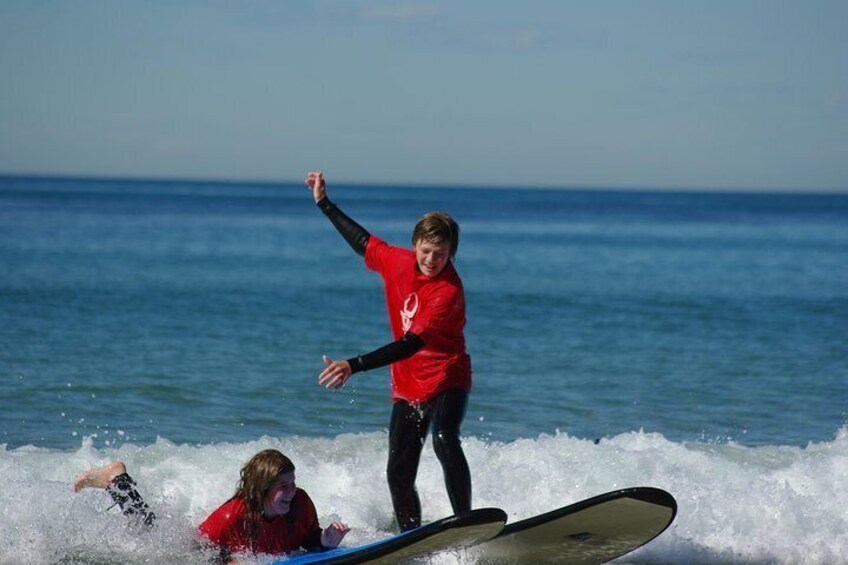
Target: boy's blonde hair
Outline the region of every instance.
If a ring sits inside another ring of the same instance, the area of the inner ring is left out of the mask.
[[[412,242],[414,246],[420,241],[425,241],[437,244],[446,242],[450,244],[450,256],[453,260],[458,248],[460,231],[457,223],[447,212],[435,211],[423,215],[416,224],[412,236]]]

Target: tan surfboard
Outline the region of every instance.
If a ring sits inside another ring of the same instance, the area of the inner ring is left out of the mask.
[[[670,525],[676,516],[677,504],[673,496],[662,490],[649,487],[638,487],[607,493],[531,518],[506,525],[499,535],[472,550],[478,563],[497,565],[505,564],[558,563],[573,565],[592,565],[604,563],[633,551],[657,537]]]

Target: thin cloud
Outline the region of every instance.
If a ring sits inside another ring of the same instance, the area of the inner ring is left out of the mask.
[[[538,31],[530,29],[525,29],[518,32],[515,37],[515,44],[521,48],[530,48],[538,42],[540,35]]]
[[[440,14],[440,8],[435,4],[407,2],[408,3],[394,4],[368,5],[363,7],[362,14],[363,18],[367,21],[378,22],[401,23],[413,23],[432,19]]]

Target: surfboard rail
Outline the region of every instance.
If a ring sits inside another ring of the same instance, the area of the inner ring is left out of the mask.
[[[395,563],[400,560],[445,550],[473,545],[489,540],[499,533],[507,520],[506,512],[498,508],[481,508],[457,515],[444,518],[382,540],[358,546],[332,549],[324,552],[314,552],[288,556],[272,563],[271,565],[352,565],[368,563],[377,565]]]

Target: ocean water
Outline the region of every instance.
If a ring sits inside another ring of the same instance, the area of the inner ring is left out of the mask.
[[[476,378],[463,431],[477,506],[500,506],[515,520],[620,487],[655,486],[669,490],[680,503],[677,521],[664,535],[620,562],[634,563],[848,563],[848,344],[848,196],[359,186],[329,185],[331,198],[369,230],[396,244],[408,244],[413,223],[425,210],[446,209],[463,228],[456,266],[465,282],[468,320],[466,335]],[[0,177],[0,517],[0,563],[88,563],[203,562],[191,543],[195,526],[233,491],[240,466],[258,449],[277,446],[294,459],[299,481],[316,502],[322,522],[341,517],[354,528],[347,544],[386,536],[393,528],[384,470],[389,407],[387,370],[357,375],[343,392],[331,393],[316,385],[322,354],[344,358],[376,348],[390,339],[379,278],[367,270],[318,211],[303,185]],[[146,535],[131,532],[99,490],[73,495],[69,485],[77,473],[116,458],[124,459],[164,526]],[[437,463],[428,445],[419,478],[426,520],[451,513]],[[465,554],[446,554],[431,562],[471,563]]]

